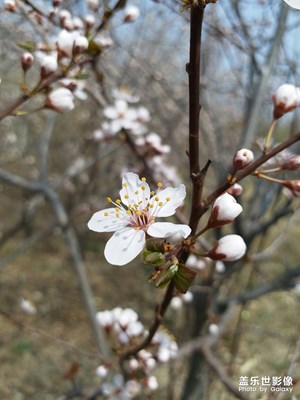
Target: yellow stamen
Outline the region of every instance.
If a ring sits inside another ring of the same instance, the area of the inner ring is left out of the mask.
[[[146,178],[144,177],[143,177],[140,179],[144,182],[146,182]]]
[[[161,207],[163,204],[163,202],[159,202],[158,205]]]
[[[122,187],[123,186],[125,188],[127,188],[128,184],[127,186],[127,183],[123,183]]]
[[[158,188],[160,188],[164,185],[160,182],[158,182],[157,185]]]
[[[126,213],[129,215],[131,215],[131,211],[129,210],[130,209],[126,210]]]
[[[126,198],[124,199],[128,199],[129,197],[130,196],[126,194],[124,197]]]
[[[155,191],[151,191],[150,194],[152,197],[155,193]]]
[[[116,204],[120,204],[121,202],[120,198],[119,200],[118,198],[116,201]]]
[[[154,199],[155,201],[159,201],[159,197],[157,195]]]
[[[142,188],[141,189],[144,191],[146,188],[144,185],[140,187]]]
[[[170,200],[169,196],[168,198],[167,196],[166,201],[169,202]]]
[[[109,214],[108,212],[105,212],[104,215],[105,216],[107,217]]]
[[[112,202],[112,199],[109,197],[107,197],[106,200],[108,203]]]
[[[139,192],[137,191],[139,190],[135,191],[136,196]]]
[[[119,218],[120,216],[120,214],[118,213],[116,213],[116,217]]]

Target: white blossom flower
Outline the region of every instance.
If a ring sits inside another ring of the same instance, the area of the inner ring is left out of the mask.
[[[46,100],[45,105],[46,108],[50,108],[58,112],[66,112],[71,110],[75,107],[74,102],[74,97],[72,93],[69,89],[65,88],[57,88],[50,92]]]
[[[185,185],[181,184],[176,188],[168,188],[161,190],[161,184],[158,184],[158,188],[157,193],[151,191],[149,186],[146,182],[145,178],[139,179],[138,175],[130,172],[124,175],[122,182],[122,188],[120,192],[120,198],[113,202],[110,197],[106,200],[116,206],[113,208],[107,208],[94,214],[88,224],[89,229],[98,232],[115,232],[106,244],[104,254],[107,261],[114,265],[125,265],[134,259],[143,249],[146,242],[146,233],[154,237],[168,237],[179,232],[186,238],[190,233],[190,228],[186,225],[163,222],[155,222],[156,217],[166,217],[174,215],[177,207],[181,205],[186,195]]]
[[[113,132],[118,133],[122,128],[127,129],[131,129],[133,125],[136,120],[136,110],[129,108],[127,102],[123,100],[116,100],[114,106],[109,106],[104,108],[103,112],[106,117],[112,120],[112,124],[111,125]]]
[[[213,205],[210,217],[208,222],[208,226],[212,227],[226,224],[232,222],[243,210],[241,205],[237,203],[234,197],[227,193],[224,193],[216,199]]]
[[[300,104],[300,88],[296,87],[291,84],[283,84],[278,88],[273,96],[273,100],[274,106],[273,115],[275,119],[277,119],[284,115],[284,114],[293,110]]]
[[[60,32],[57,38],[57,47],[60,52],[64,55],[68,57],[72,57],[74,53],[75,50],[76,54],[78,54],[78,53],[85,50],[88,46],[88,40],[77,31],[71,32],[68,31],[64,29],[64,30],[60,31]]]
[[[120,87],[122,88],[114,88],[112,91],[112,93],[113,97],[119,100],[123,100],[127,102],[128,103],[137,103],[140,99],[140,97],[136,94],[133,93],[129,88],[125,87]]]
[[[295,9],[300,10],[300,0],[285,0],[283,1],[291,7]]]
[[[244,168],[250,163],[254,160],[254,156],[252,151],[244,148],[237,151],[233,159],[233,166],[235,169],[236,170],[240,170]]]
[[[246,251],[246,245],[242,237],[238,235],[234,234],[229,235],[225,236],[218,240],[216,244],[210,251],[210,252],[206,255],[214,260],[235,261],[243,257]]]
[[[68,89],[74,94],[74,96],[80,100],[84,101],[86,100],[88,96],[86,91],[85,90],[86,85],[85,81],[65,78],[60,80],[60,84],[61,84]]]
[[[98,45],[103,49],[107,49],[111,47],[114,43],[112,38],[107,34],[100,34],[102,35],[98,35],[94,38],[94,42]]]
[[[136,20],[140,15],[140,11],[138,7],[134,6],[129,6],[125,8],[124,13],[124,21],[127,22],[132,22]]]

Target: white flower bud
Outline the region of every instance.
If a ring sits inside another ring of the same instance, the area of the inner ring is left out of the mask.
[[[235,261],[243,257],[246,251],[246,244],[241,236],[234,234],[225,236],[218,240],[216,244],[210,251],[207,256],[214,260]]]
[[[91,29],[95,24],[95,17],[93,15],[89,14],[87,15],[86,15],[84,19],[86,27],[88,28],[86,29]]]
[[[300,1],[298,0],[284,0],[286,4],[295,9],[300,10]]]
[[[33,64],[34,60],[34,56],[30,53],[28,52],[26,52],[22,54],[21,59],[21,63],[23,71],[25,72],[30,69]]]
[[[293,110],[299,105],[300,101],[300,89],[291,84],[283,84],[278,88],[273,96],[273,100],[274,106],[273,115],[275,119],[277,119],[284,115],[284,114]]]
[[[244,149],[244,148],[237,151],[233,159],[233,166],[235,170],[240,170],[244,168],[254,160],[254,156],[252,151],[247,149]]]
[[[4,0],[4,6],[6,11],[12,12],[16,12],[17,10],[17,6],[15,0]]]
[[[99,4],[99,0],[86,0],[87,5],[91,10],[96,11],[98,10]]]
[[[48,55],[50,56],[44,56],[41,61],[41,75],[42,79],[53,73],[57,70],[58,66],[57,60],[55,57]]]
[[[81,53],[87,49],[89,45],[88,39],[84,36],[79,36],[74,40],[73,49],[73,55],[76,55]]]
[[[103,378],[107,376],[108,372],[108,368],[103,365],[99,365],[101,366],[98,366],[96,370],[96,374],[98,377]]]
[[[124,22],[134,22],[140,15],[140,9],[135,6],[129,6],[125,9],[124,14]]]
[[[71,110],[75,107],[74,102],[74,97],[71,91],[65,88],[58,88],[50,92],[46,100],[45,105],[46,108],[50,108],[58,112],[66,112]]]
[[[208,329],[210,334],[214,335],[215,336],[219,334],[220,330],[218,325],[213,323],[209,325]]]
[[[156,377],[154,376],[150,376],[147,380],[146,384],[148,388],[150,391],[154,391],[158,389],[159,385]]]
[[[208,226],[212,227],[226,224],[232,222],[243,210],[241,205],[237,203],[234,197],[227,193],[224,193],[215,200],[210,217],[208,222]]]
[[[178,309],[182,308],[183,303],[181,298],[178,296],[174,296],[171,301],[170,303],[170,307],[175,310],[180,310]]]

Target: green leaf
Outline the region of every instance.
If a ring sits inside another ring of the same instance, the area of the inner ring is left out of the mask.
[[[163,288],[167,286],[169,282],[173,279],[177,271],[178,267],[178,265],[172,264],[171,265],[161,271],[156,280],[155,285],[158,288]]]
[[[153,252],[146,250],[145,250],[142,255],[142,262],[145,264],[155,266],[162,266],[165,262],[165,258],[163,254],[159,252]]]
[[[188,268],[184,265],[183,264],[179,264],[176,273],[174,277],[174,283],[176,288],[179,292],[183,294],[186,293],[190,286],[196,275],[196,273]]]
[[[36,47],[36,46],[35,42],[27,41],[29,42],[21,42],[17,43],[18,46],[23,49],[29,51],[35,51]]]

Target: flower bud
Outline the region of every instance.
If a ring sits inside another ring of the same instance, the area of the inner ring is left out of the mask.
[[[234,234],[230,234],[218,240],[214,247],[210,250],[207,256],[214,260],[235,261],[243,257],[246,251],[246,245],[242,237],[238,235]]]
[[[89,14],[87,15],[86,15],[84,19],[86,27],[88,30],[92,28],[95,24],[95,17],[93,15]]]
[[[34,56],[30,53],[28,52],[26,52],[22,54],[21,59],[21,63],[23,71],[25,72],[29,70],[33,64],[34,60]]]
[[[273,101],[274,105],[273,114],[274,119],[277,119],[283,116],[284,114],[293,110],[299,105],[300,101],[300,89],[291,84],[282,84],[277,90],[273,96]]]
[[[125,9],[124,14],[124,22],[134,22],[140,15],[140,9],[135,6],[129,6]]]
[[[251,150],[245,149],[241,149],[237,151],[233,159],[233,166],[235,170],[240,170],[244,168],[253,161],[254,157],[253,153]]]
[[[215,200],[210,217],[208,222],[208,226],[211,227],[223,225],[232,222],[243,210],[241,205],[237,203],[234,197],[227,193],[224,193]]]
[[[59,7],[61,4],[63,0],[52,0],[52,4],[54,8]]]
[[[62,112],[66,112],[71,110],[75,107],[74,102],[74,97],[71,91],[65,88],[57,88],[50,92],[46,100],[45,104],[45,108],[49,108],[55,110],[53,111]]]
[[[142,259],[144,264],[155,266],[159,266],[163,265],[165,261],[165,257],[162,253],[158,252],[153,252],[145,250],[143,253]]]
[[[99,4],[99,0],[87,0],[86,2],[88,7],[93,11],[96,12],[98,10]]]
[[[73,47],[73,55],[77,55],[81,53],[87,49],[89,45],[88,39],[84,36],[79,36],[74,40]]]
[[[236,183],[230,187],[227,191],[227,193],[228,193],[235,197],[239,197],[242,193],[243,192],[243,188],[240,184]]]
[[[299,0],[284,0],[286,4],[295,9],[300,10],[300,4]]]
[[[6,11],[12,12],[16,12],[17,10],[17,6],[15,0],[4,0],[4,6]]]
[[[291,190],[292,194],[296,196],[298,196],[300,191],[300,180],[287,180],[283,182],[282,185]]]
[[[290,157],[280,165],[282,169],[291,170],[296,170],[300,168],[300,155],[295,155]]]
[[[58,67],[58,65],[57,61],[55,57],[49,55],[49,56],[44,56],[41,62],[41,78],[43,79],[45,78],[56,71]]]

